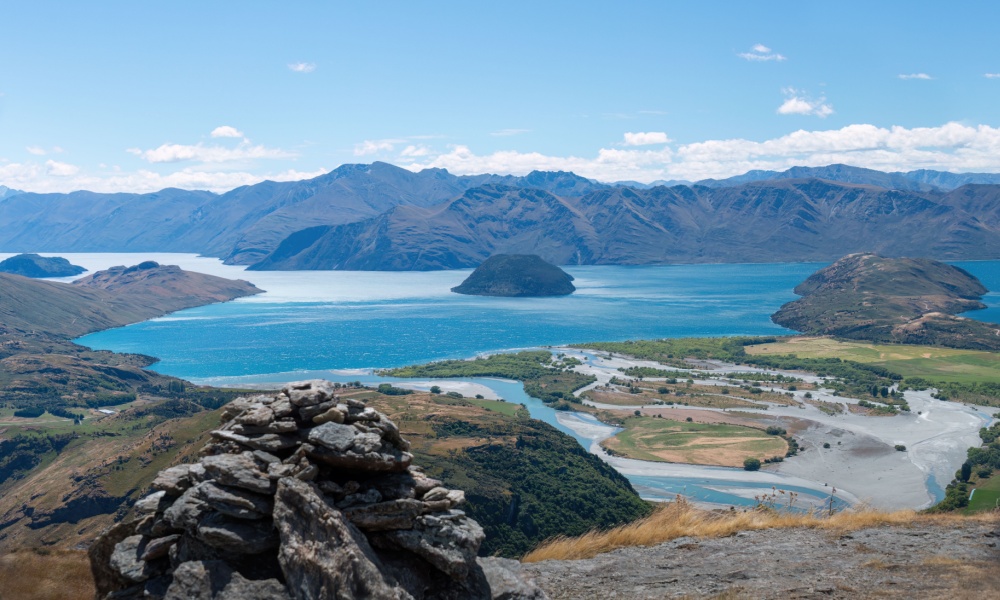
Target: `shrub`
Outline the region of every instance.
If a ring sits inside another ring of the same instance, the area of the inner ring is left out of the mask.
[[[808,399],[812,399],[813,395],[809,392],[807,392],[804,394],[804,398]]]
[[[765,431],[769,435],[784,435],[787,433],[785,429],[777,426],[768,426]]]
[[[905,452],[906,450],[906,446],[902,444],[898,444],[894,446],[894,447],[896,451]]]
[[[693,422],[693,418],[691,417],[687,417],[686,420],[688,422]]]
[[[831,447],[830,443],[826,442],[823,444],[823,448],[826,449],[832,448]]]
[[[436,386],[431,386],[430,391],[433,394],[439,394],[441,393],[441,389],[439,386],[435,385]]]
[[[761,465],[761,461],[756,458],[746,458],[743,463],[745,471],[756,471],[760,469]]]

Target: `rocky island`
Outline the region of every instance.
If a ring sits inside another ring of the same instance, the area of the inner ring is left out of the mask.
[[[574,292],[573,277],[558,267],[547,262],[536,255],[500,254],[491,257],[485,261],[460,285],[451,289],[455,293],[471,295],[510,297],[535,297],[568,295]]]
[[[60,257],[45,257],[35,254],[20,254],[0,261],[0,272],[13,274],[33,278],[67,277],[81,274],[85,272],[85,268],[71,264],[67,259]]]
[[[781,307],[771,318],[775,323],[808,334],[834,335],[845,338],[881,342],[933,345],[980,350],[1000,350],[1000,335],[995,325],[957,316],[961,313],[987,307],[979,299],[988,291],[978,279],[963,269],[930,259],[906,258],[888,258],[868,253],[848,255],[814,274],[793,290],[803,297]]]

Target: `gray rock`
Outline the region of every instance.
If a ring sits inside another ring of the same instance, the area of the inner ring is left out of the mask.
[[[208,481],[199,484],[192,490],[195,495],[213,509],[225,515],[241,519],[260,519],[271,514],[272,506],[271,498],[236,488],[221,485]]]
[[[164,511],[169,506],[173,499],[168,497],[166,491],[161,490],[148,495],[139,500],[135,504],[135,508],[138,513],[147,514],[153,514]]]
[[[141,558],[145,552],[148,539],[140,535],[134,535],[126,538],[117,544],[110,558],[110,566],[125,580],[135,583],[140,583],[163,572],[163,565],[158,565],[153,562],[148,562]]]
[[[175,529],[193,532],[203,516],[211,510],[209,506],[200,496],[197,489],[193,488],[188,490],[167,509],[163,512],[163,520]]]
[[[333,399],[311,406],[304,406],[298,409],[298,414],[301,419],[305,421],[311,420],[315,417],[331,409],[342,408],[345,414],[348,408],[344,405],[341,405],[335,396]]]
[[[547,600],[548,596],[532,580],[527,578],[521,569],[521,564],[516,560],[501,558],[478,558],[477,561],[487,580],[491,594],[491,600]]]
[[[343,509],[358,504],[374,504],[382,501],[382,497],[378,489],[370,488],[362,492],[344,495],[340,501],[335,505],[339,509]]]
[[[221,415],[221,421],[224,422],[232,420],[259,403],[254,398],[246,397],[239,397],[234,400],[223,407]]]
[[[232,519],[216,513],[210,513],[203,517],[197,528],[197,538],[212,547],[219,548],[231,553],[244,554],[259,554],[277,546],[278,538],[273,524],[270,520],[264,521],[247,521]]]
[[[144,561],[150,561],[167,557],[169,552],[170,548],[174,546],[180,538],[180,534],[175,534],[153,539],[148,541],[140,558]]]
[[[238,424],[247,426],[262,427],[266,426],[275,420],[274,412],[267,406],[263,405],[257,405],[250,408],[238,416],[235,420]]]
[[[382,531],[402,529],[411,529],[414,525],[416,518],[424,513],[424,503],[411,499],[399,499],[390,501],[345,508],[342,513],[350,522],[363,531]]]
[[[102,598],[110,593],[127,588],[132,583],[120,575],[111,565],[111,558],[118,543],[135,534],[138,525],[137,521],[117,523],[101,535],[90,547],[87,552],[96,590],[96,597]]]
[[[162,470],[153,481],[151,485],[151,489],[164,491],[171,496],[179,496],[186,490],[196,483],[195,473],[192,472],[194,466],[187,463]]]
[[[273,494],[275,488],[273,483],[264,473],[260,471],[250,452],[240,454],[227,454],[204,457],[202,462],[207,476],[222,484],[264,494]]]
[[[340,452],[344,452],[353,447],[356,438],[359,434],[355,428],[345,425],[332,422],[328,422],[314,428],[309,432],[308,437],[309,441],[335,451]]]
[[[384,577],[382,566],[363,535],[337,511],[329,507],[312,485],[288,477],[279,482],[274,513],[281,541],[279,559],[291,597],[300,600],[311,600],[319,598],[358,598],[403,600],[413,597]]]
[[[300,426],[292,420],[278,420],[270,423],[264,426],[255,426],[236,424],[232,426],[231,431],[238,434],[247,436],[265,434],[285,434],[297,432]]]
[[[333,385],[329,382],[321,379],[288,383],[282,390],[293,405],[299,407],[317,405],[333,397],[334,391]]]
[[[444,514],[426,515],[416,518],[412,530],[386,531],[372,534],[371,541],[376,547],[407,550],[420,556],[432,565],[451,577],[462,580],[469,576],[472,567],[475,563],[476,555],[484,537],[483,529],[473,520],[467,517],[460,511],[453,511]]]
[[[272,452],[278,451],[296,446],[299,442],[293,437],[270,433],[247,435],[240,434],[230,430],[216,430],[211,432],[213,438],[236,443],[251,449]]]
[[[294,412],[294,407],[288,399],[287,397],[281,396],[277,396],[269,406],[277,419],[281,419],[292,416]]]
[[[166,591],[164,600],[287,600],[288,595],[283,585],[275,579],[259,580],[248,580],[221,561],[190,561],[181,564],[174,571],[172,581]]]
[[[331,422],[341,424],[345,422],[345,413],[335,407],[333,407],[311,418],[312,422],[316,424],[321,424]]]

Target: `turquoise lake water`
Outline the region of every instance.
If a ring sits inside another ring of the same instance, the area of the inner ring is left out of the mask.
[[[318,272],[253,273],[192,257],[184,268],[250,280],[268,293],[232,302],[192,309],[142,323],[85,336],[77,342],[94,348],[151,355],[162,359],[151,369],[201,383],[231,385],[284,381],[320,376],[336,381],[361,380],[368,384],[388,380],[360,370],[404,365],[510,349],[600,341],[669,337],[791,334],[768,318],[784,303],[796,298],[792,288],[825,264],[817,263],[566,268],[576,279],[577,293],[561,298],[510,299],[461,296],[448,291],[470,274],[469,270],[422,273]],[[710,503],[753,504],[749,500],[707,488],[727,484],[724,468],[716,479],[698,479],[636,476],[628,477],[646,498],[671,498],[678,492]],[[525,394],[519,383],[477,379],[510,401],[526,403],[533,417],[546,421],[589,447],[589,441],[558,423],[553,410]],[[1000,290],[1000,261],[954,263],[977,275],[990,290]],[[994,292],[983,298],[989,308],[966,315],[1000,324],[1000,294]],[[741,483],[737,487],[768,487]]]

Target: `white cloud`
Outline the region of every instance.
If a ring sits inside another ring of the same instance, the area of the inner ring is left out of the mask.
[[[511,128],[509,129],[504,129],[496,131],[490,133],[491,136],[504,137],[517,135],[530,132],[532,130],[526,129],[519,129]]]
[[[629,146],[639,146],[655,144],[664,144],[670,141],[666,133],[664,132],[626,132],[624,135],[624,145]]]
[[[267,148],[261,145],[253,145],[245,140],[233,149],[217,145],[207,146],[199,143],[195,145],[171,144],[164,144],[154,149],[142,150],[135,148],[126,149],[128,152],[150,163],[169,163],[187,161],[196,161],[204,163],[218,163],[260,159],[275,159],[294,158],[296,154],[279,149]]]
[[[405,143],[405,140],[399,139],[384,139],[380,140],[366,140],[354,146],[354,156],[364,156],[374,154],[381,152],[391,152],[397,144]]]
[[[71,177],[77,174],[81,170],[78,166],[66,163],[59,162],[52,160],[48,160],[45,164],[47,174],[56,177]]]
[[[749,52],[739,53],[738,56],[749,61],[761,62],[774,61],[778,62],[786,60],[787,57],[779,53],[773,52],[771,48],[759,43],[753,46]]]
[[[229,126],[218,126],[210,134],[212,138],[243,138],[244,134],[236,128]]]
[[[658,149],[600,149],[594,157],[552,156],[534,152],[502,151],[479,156],[467,146],[458,145],[419,161],[400,159],[401,165],[414,170],[431,167],[445,168],[457,174],[499,173],[522,175],[534,170],[570,170],[582,176],[605,181],[632,180],[649,182],[660,179],[695,179],[730,177],[753,169],[784,170],[794,166],[819,166],[842,163],[887,171],[929,169],[963,172],[975,171],[1000,172],[1000,129],[986,125],[970,126],[957,123],[948,123],[937,127],[907,128],[897,126],[885,128],[867,124],[850,125],[840,129],[812,131],[800,130],[770,140],[756,141],[743,139],[711,140]]]
[[[921,73],[902,74],[898,74],[898,78],[904,80],[931,80],[934,78],[929,75],[925,73],[919,72]]]
[[[992,79],[996,79],[1000,78],[1000,73],[986,73],[983,75],[985,78]]]
[[[30,146],[26,147],[26,151],[31,154],[38,156],[43,156],[47,154],[47,151],[43,148],[36,146]]]
[[[403,157],[411,157],[411,158],[427,156],[432,153],[432,149],[424,145],[409,145],[401,151],[400,156]]]
[[[301,62],[287,64],[287,66],[291,71],[299,73],[312,73],[316,68],[315,63]]]
[[[777,110],[777,114],[788,115],[811,115],[824,118],[834,113],[834,111],[831,105],[827,103],[826,98],[813,99],[798,90],[791,88],[787,88],[782,91],[786,95],[786,100],[781,104]]]

